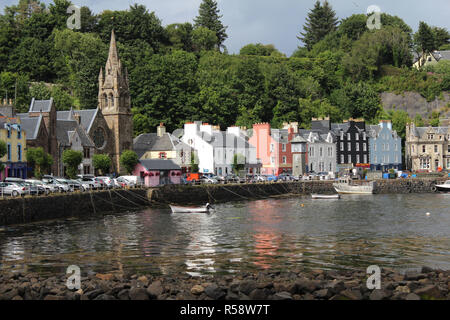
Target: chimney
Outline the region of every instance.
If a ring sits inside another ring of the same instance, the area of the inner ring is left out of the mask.
[[[74,118],[76,122],[80,125],[81,123],[81,118],[80,114],[76,113],[74,113]]]
[[[163,137],[166,132],[166,129],[163,123],[159,123],[161,124],[157,127],[157,136],[159,137]]]

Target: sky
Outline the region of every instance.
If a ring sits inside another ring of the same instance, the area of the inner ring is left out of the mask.
[[[223,25],[228,26],[227,33],[229,37],[225,43],[229,53],[239,53],[240,48],[250,43],[273,44],[279,50],[289,56],[294,52],[301,43],[297,38],[304,24],[307,14],[317,0],[217,0],[222,16]],[[372,5],[377,5],[382,11],[401,18],[416,31],[420,21],[424,21],[430,25],[444,27],[450,30],[450,0],[389,0],[329,0],[339,19],[345,18],[353,14],[367,13],[367,8]],[[134,3],[145,5],[149,11],[154,11],[161,20],[163,25],[175,23],[192,22],[197,15],[201,0],[71,0],[77,6],[87,6],[95,13],[99,13],[105,10],[124,10]],[[18,0],[1,0],[2,6],[18,3]],[[52,0],[45,0],[40,2],[48,3]]]

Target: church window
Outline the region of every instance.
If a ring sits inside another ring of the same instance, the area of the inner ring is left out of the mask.
[[[114,107],[114,97],[111,93],[109,97],[110,99],[110,107]]]
[[[93,138],[96,148],[101,149],[105,147],[106,143],[105,137],[105,133],[103,129],[101,128],[97,128],[94,133]]]

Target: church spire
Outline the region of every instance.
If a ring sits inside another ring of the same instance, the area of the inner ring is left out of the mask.
[[[112,30],[111,37],[109,52],[108,59],[111,63],[113,65],[119,65],[119,60],[117,51],[117,47],[115,35],[114,30]]]

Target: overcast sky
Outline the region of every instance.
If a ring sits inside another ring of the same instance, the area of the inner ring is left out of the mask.
[[[282,52],[289,56],[301,43],[296,37],[301,30],[308,12],[313,7],[316,0],[218,0],[224,25],[228,26],[227,32],[229,37],[225,44],[230,53],[238,53],[241,47],[249,43],[273,44]],[[431,25],[444,27],[450,30],[450,0],[330,0],[329,0],[338,17],[342,19],[356,13],[366,13],[369,6],[376,5],[380,7],[382,11],[400,17],[416,31],[420,20],[424,21]],[[86,5],[97,14],[106,9],[117,10],[125,10],[133,3],[144,4],[151,11],[155,11],[156,15],[162,20],[163,25],[181,22],[192,22],[198,11],[201,0],[71,0],[75,4],[81,6]],[[18,0],[1,0],[2,6],[18,3]],[[44,0],[46,4],[52,0]]]

